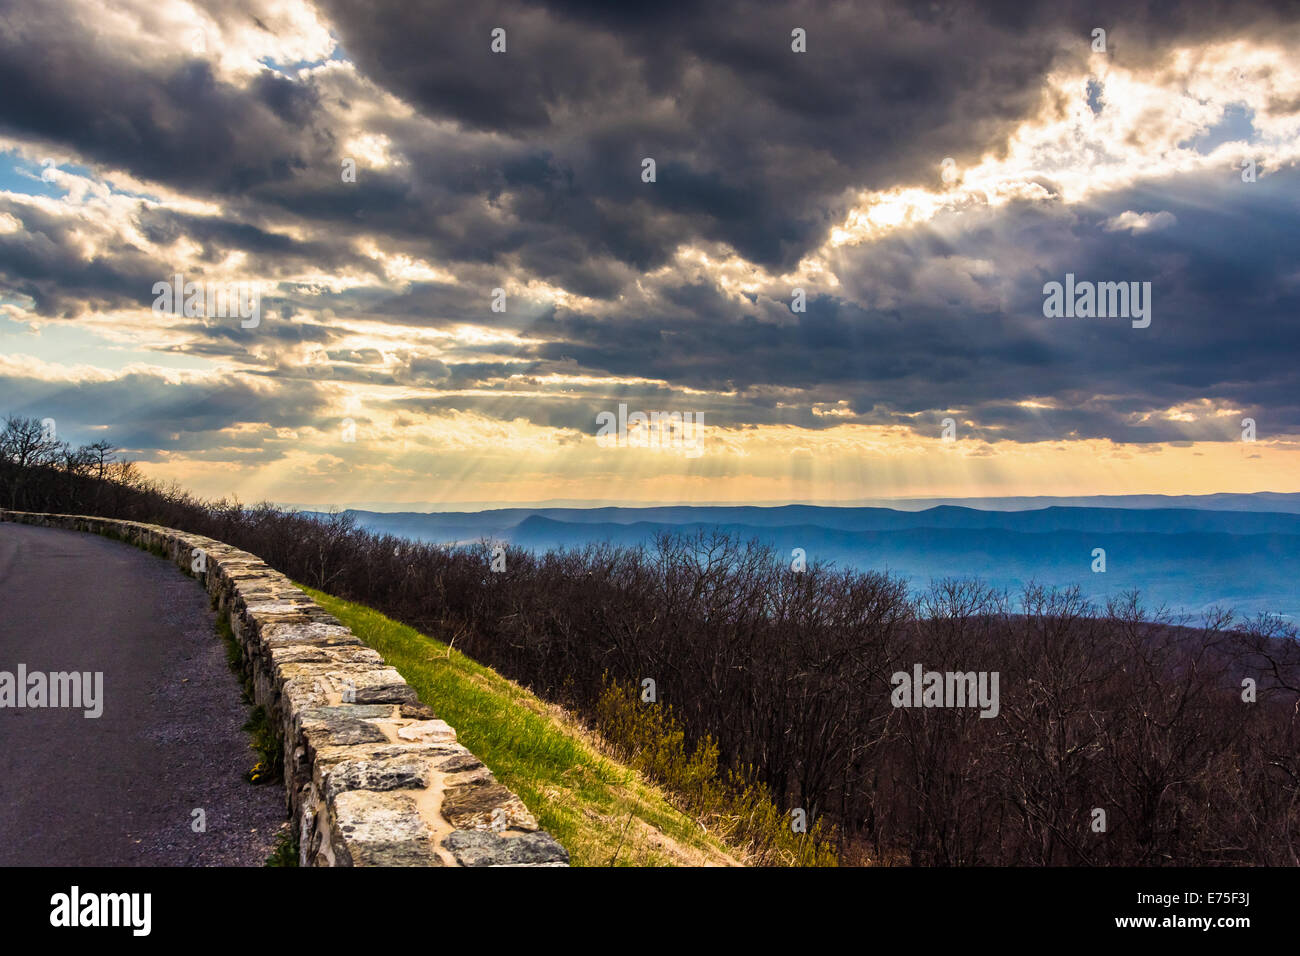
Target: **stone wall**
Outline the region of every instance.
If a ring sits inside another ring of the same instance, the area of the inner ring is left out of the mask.
[[[242,652],[244,673],[282,742],[288,807],[298,830],[302,866],[403,866],[568,865],[567,851],[542,830],[518,797],[502,786],[476,757],[456,741],[456,732],[422,703],[396,670],[286,578],[252,555],[211,539],[153,525],[115,519],[0,511],[0,520],[104,534],[165,555],[204,584],[219,614],[226,615]]]

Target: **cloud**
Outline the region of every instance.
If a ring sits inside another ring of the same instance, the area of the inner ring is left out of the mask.
[[[123,376],[105,354],[58,391],[64,416],[157,415],[159,426],[132,425],[135,446],[194,450],[231,428],[329,430],[346,396],[383,416],[482,416],[554,431],[557,441],[591,431],[595,413],[617,403],[701,411],[741,447],[747,429],[794,428],[810,451],[845,426],[929,436],[951,415],[969,438],[993,443],[1234,441],[1228,408],[1257,417],[1275,435],[1300,433],[1293,325],[1299,292],[1296,163],[1300,156],[1299,18],[1275,4],[1212,4],[1193,13],[1155,4],[1025,3],[1011,16],[970,4],[617,4],[496,0],[476,5],[235,0],[194,5],[56,0],[35,6],[0,0],[0,145],[16,170],[0,177],[0,343],[13,352],[73,337],[195,362],[192,381],[134,372],[131,386],[153,402],[136,408],[96,376]],[[1041,286],[1070,273],[1094,281],[1151,281],[1153,324],[1042,318]],[[262,327],[151,314],[152,284],[174,274],[260,284]],[[7,399],[23,409],[55,398],[41,375],[14,371]],[[176,414],[208,382],[215,415]],[[1091,28],[1108,23],[1109,53],[1090,51]],[[56,182],[41,183],[39,159],[60,160]],[[490,52],[490,29],[507,30],[507,53]],[[790,50],[792,27],[807,30],[808,53]],[[656,159],[657,181],[641,181],[643,158]],[[1242,180],[1242,159],[1258,162],[1258,181]],[[356,183],[340,176],[345,158],[357,160]],[[498,287],[510,303],[503,314],[490,308]],[[794,288],[803,289],[807,311],[792,311]]]
[[[1168,228],[1176,224],[1177,220],[1173,214],[1167,211],[1161,211],[1153,213],[1137,213],[1131,210],[1127,210],[1122,213],[1105,221],[1103,227],[1107,232],[1127,231],[1134,234],[1159,230]]]

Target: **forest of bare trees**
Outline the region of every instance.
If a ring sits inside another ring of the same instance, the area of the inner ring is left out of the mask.
[[[1030,587],[1015,596],[991,590],[971,575],[924,584],[817,564],[796,572],[767,547],[715,535],[661,538],[652,549],[597,547],[539,554],[508,548],[504,573],[491,572],[491,548],[424,545],[358,529],[345,516],[316,516],[260,505],[198,500],[181,489],[152,484],[104,443],[74,449],[45,436],[37,420],[9,418],[0,437],[0,503],[15,510],[103,515],[151,522],[209,535],[256,554],[297,581],[364,604],[441,639],[590,720],[607,683],[654,681],[659,704],[671,706],[693,738],[713,737],[725,765],[751,769],[784,808],[799,808],[834,825],[842,861],[910,865],[1199,865],[1300,863],[1300,649],[1294,624],[1267,616],[1235,621],[1228,610],[1191,623],[1145,607],[1136,593],[1097,608],[1073,591]],[[919,664],[929,671],[996,672],[1001,693],[997,717],[985,718],[974,707],[894,707],[891,676]]]

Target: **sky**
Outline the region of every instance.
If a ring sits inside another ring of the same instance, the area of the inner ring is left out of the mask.
[[[718,503],[850,503],[889,497],[1300,492],[1300,11],[1286,3],[1043,2],[966,4],[481,2],[0,0],[0,413],[52,419],[61,439],[113,442],[151,477],[205,494],[319,506]],[[1056,314],[1047,304],[1051,286],[1110,288],[1097,315]],[[158,291],[175,276],[207,298],[187,314]],[[220,309],[212,290],[244,292],[250,315]],[[636,414],[680,417],[671,430],[646,432]]]

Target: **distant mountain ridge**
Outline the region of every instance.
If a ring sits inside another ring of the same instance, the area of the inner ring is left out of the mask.
[[[1163,604],[1178,612],[1195,613],[1214,605],[1232,606],[1245,615],[1268,611],[1300,619],[1300,512],[1245,509],[1050,506],[1023,510],[989,510],[945,504],[918,511],[871,507],[847,508],[795,505],[776,507],[727,506],[707,507],[499,509],[475,513],[417,513],[347,512],[364,528],[415,540],[463,544],[487,538],[538,551],[603,542],[632,547],[651,544],[657,534],[719,531],[774,547],[783,560],[800,547],[809,560],[862,569],[889,570],[919,587],[942,577],[977,577],[1014,592],[1030,581],[1059,586],[1077,585],[1096,601],[1129,589],[1140,590],[1149,604]],[[1105,550],[1106,573],[1092,572],[1096,548]]]
[[[946,505],[984,510],[1008,511],[1037,510],[1049,507],[1076,507],[1138,509],[1185,508],[1214,510],[1300,513],[1300,493],[1257,492],[1253,493],[1218,493],[1203,495],[1174,495],[1140,494],[1136,495],[951,497],[867,499],[818,505],[763,503],[746,506],[703,504],[688,506],[699,508],[751,507],[766,510],[787,507],[804,507],[836,510],[846,508],[877,508],[900,511],[918,511]],[[654,506],[612,505],[595,508],[588,502],[549,501],[504,508],[493,502],[472,503],[458,502],[449,508],[446,502],[425,502],[394,505],[388,502],[351,502],[352,510],[394,514],[479,514],[498,511],[537,513],[555,510],[578,511],[608,510],[641,511],[655,510]],[[312,511],[320,506],[287,503],[283,506]]]
[[[406,537],[418,533],[422,539],[440,541],[467,540],[507,531],[534,517],[557,522],[586,525],[651,523],[665,525],[694,524],[737,524],[759,528],[810,526],[832,529],[864,531],[921,528],[995,528],[1027,532],[1062,530],[1161,533],[1216,531],[1239,534],[1300,533],[1300,513],[1179,508],[1143,509],[1067,507],[1053,506],[1034,510],[1000,511],[945,505],[914,512],[874,507],[846,508],[793,505],[769,508],[751,506],[561,509],[500,509],[474,513],[395,513],[348,510],[360,523],[370,528],[399,529]]]

